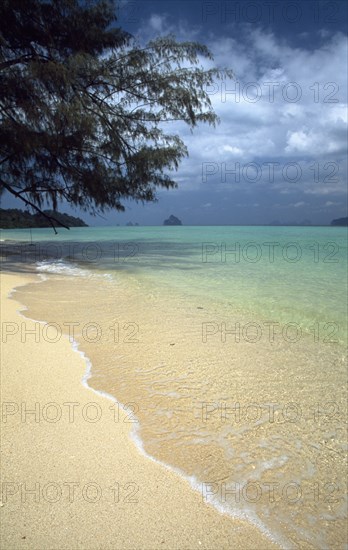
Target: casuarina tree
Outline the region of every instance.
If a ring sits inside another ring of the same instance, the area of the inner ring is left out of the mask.
[[[123,200],[129,198],[144,202],[156,200],[156,190],[161,187],[167,188],[176,187],[173,173],[187,154],[187,149],[181,137],[173,132],[172,121],[182,121],[192,128],[202,121],[214,125],[217,121],[207,91],[217,78],[231,76],[229,70],[203,69],[201,61],[213,58],[206,46],[192,42],[177,42],[173,36],[159,37],[142,46],[128,33],[117,27],[115,4],[105,0],[85,2],[74,0],[1,0],[0,11],[0,190],[9,192],[33,209],[42,213],[45,203],[55,210],[62,201],[93,213],[110,209],[124,210]],[[50,216],[53,228],[59,222]]]

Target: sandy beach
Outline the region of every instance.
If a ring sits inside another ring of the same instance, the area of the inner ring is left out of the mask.
[[[0,550],[348,550],[348,380],[347,99],[348,1],[223,1],[219,2],[98,0],[4,0],[0,5],[0,315]]]
[[[154,549],[233,548],[248,549],[277,547],[248,522],[232,519],[203,502],[202,495],[190,487],[189,482],[164,466],[142,455],[130,438],[131,424],[122,408],[84,386],[82,380],[86,370],[86,361],[73,348],[66,336],[54,343],[35,338],[35,334],[23,336],[20,326],[23,320],[19,312],[22,307],[14,298],[7,298],[12,288],[37,280],[35,275],[2,273],[1,277],[2,359],[1,385],[2,415],[2,458],[1,547],[8,549],[28,548],[33,549]],[[26,330],[35,329],[35,323],[26,321]]]

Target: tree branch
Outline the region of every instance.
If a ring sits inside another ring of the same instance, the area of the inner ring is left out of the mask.
[[[43,216],[48,220],[52,227],[56,235],[58,233],[54,225],[53,220],[58,225],[62,226],[66,229],[70,230],[70,228],[52,216],[49,216],[43,212],[40,208],[26,198],[22,197],[20,193],[15,191],[11,186],[7,184],[2,180],[0,180],[5,189],[10,193],[21,200],[27,205],[30,206],[36,210],[39,214]]]

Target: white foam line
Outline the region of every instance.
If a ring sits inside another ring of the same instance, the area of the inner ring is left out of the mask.
[[[274,543],[280,545],[287,550],[291,550],[295,547],[286,539],[279,535],[275,536],[263,523],[254,511],[236,511],[231,508],[226,508],[216,499],[212,499],[209,503],[203,500],[201,501],[213,506],[220,514],[229,516],[234,519],[243,520],[253,525],[265,535]],[[136,416],[131,414],[136,419],[130,431],[130,437],[140,454],[155,463],[176,474],[189,483],[192,489],[201,493],[202,483],[194,476],[187,476],[182,470],[157,459],[146,451],[142,440],[139,434],[140,428],[140,423]],[[116,399],[115,396],[101,390],[97,390],[88,385],[88,381],[92,376],[92,363],[88,357],[83,351],[79,349],[79,344],[75,339],[71,339],[67,334],[62,336],[67,338],[72,346],[73,351],[79,354],[83,359],[87,368],[81,380],[82,385],[92,392],[113,402],[125,409],[125,405]],[[20,308],[16,312],[24,318],[42,324],[47,324],[46,321],[33,319],[21,313],[28,310],[27,306],[20,304]],[[13,288],[8,294],[8,298],[12,298],[12,294],[19,288],[32,283],[27,282]],[[38,284],[47,280],[47,276],[40,274],[36,274],[39,280],[33,282]]]

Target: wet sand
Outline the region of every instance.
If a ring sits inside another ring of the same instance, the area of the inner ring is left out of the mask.
[[[316,341],[310,333],[292,343],[281,337],[283,332],[275,329],[273,342],[264,330],[256,344],[244,337],[234,343],[232,334],[226,336],[226,343],[215,333],[202,337],[203,322],[214,328],[213,321],[230,329],[240,324],[243,328],[251,319],[226,304],[192,296],[186,291],[173,289],[170,285],[157,286],[140,277],[118,271],[116,277],[104,271],[89,271],[72,268],[67,275],[65,266],[53,265],[59,272],[50,273],[45,281],[17,289],[16,299],[28,307],[24,317],[45,321],[37,328],[41,338],[55,341],[55,323],[62,334],[72,332],[80,348],[93,363],[89,386],[117,397],[126,407],[128,421],[135,412],[140,424],[130,424],[136,429],[136,444],[157,460],[179,470],[195,489],[203,493],[206,500],[236,519],[245,519],[264,533],[270,533],[283,548],[343,548],[346,534],[345,442],[345,386],[346,374],[344,350],[339,345]],[[263,319],[253,318],[261,328]],[[44,328],[53,325],[49,332]]]
[[[164,466],[142,455],[130,438],[131,423],[127,422],[127,414],[115,403],[89,389],[81,383],[86,371],[86,361],[74,349],[66,336],[53,343],[28,334],[24,336],[20,326],[24,319],[18,312],[22,307],[15,299],[9,299],[8,294],[12,288],[38,280],[34,275],[17,275],[3,273],[1,277],[2,321],[1,385],[2,409],[2,458],[1,547],[9,550],[22,548],[39,549],[157,549],[230,548],[247,550],[277,548],[272,542],[247,522],[232,519],[203,502],[201,494],[191,488],[189,482]],[[25,330],[35,330],[35,322],[25,320]]]

